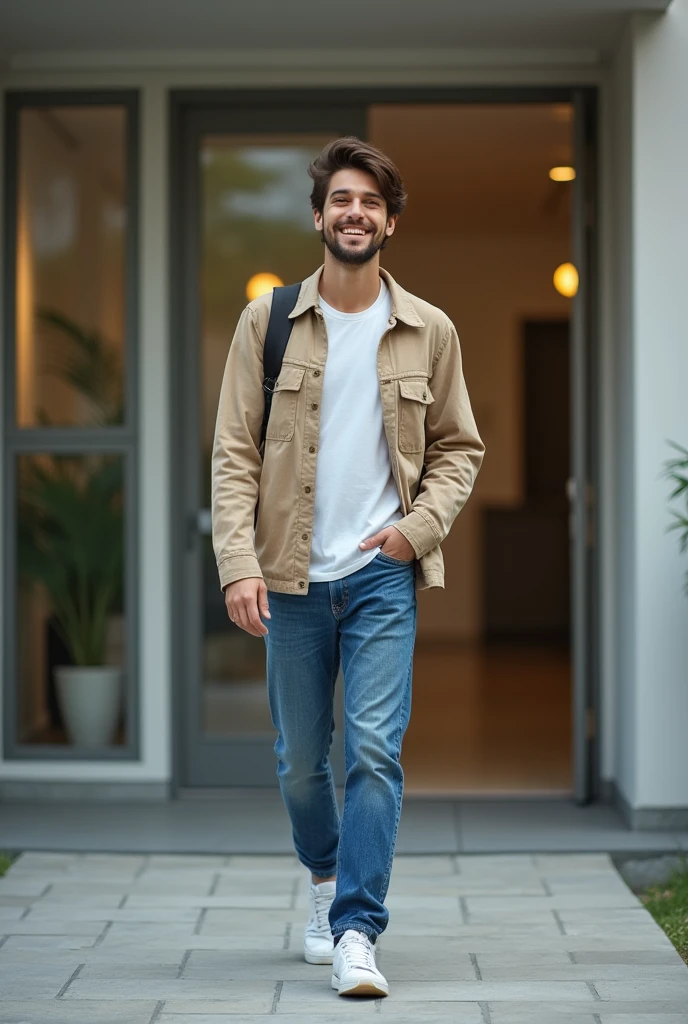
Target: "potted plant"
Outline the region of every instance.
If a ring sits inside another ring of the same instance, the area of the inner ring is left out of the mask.
[[[674,521],[670,524],[669,530],[679,530],[679,541],[681,553],[685,553],[688,549],[688,449],[674,442],[669,441],[670,445],[680,454],[665,462],[665,475],[675,485],[669,499],[682,497],[685,505],[685,511],[671,510]],[[686,571],[685,591],[688,596],[688,571]]]
[[[122,467],[119,457],[96,455],[75,457],[35,456],[22,466],[20,477],[19,574],[43,585],[50,599],[57,629],[71,657],[72,665],[55,667],[58,697],[67,732],[73,744],[91,748],[111,743],[119,719],[123,677],[122,667],[106,665],[106,646],[109,616],[121,604],[123,550]]]

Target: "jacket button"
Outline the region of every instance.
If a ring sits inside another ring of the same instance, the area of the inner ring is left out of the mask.
[[[299,581],[298,586],[299,584],[299,588],[304,588],[305,586],[305,582],[303,581]]]
[[[311,488],[310,486],[306,486],[304,489],[306,493],[310,493],[311,492]]]
[[[320,376],[320,372],[319,370],[316,370],[313,372],[313,376],[316,377]]]
[[[316,403],[312,403],[311,407],[313,410],[317,410],[318,408],[318,404]]]
[[[314,446],[309,446],[309,451],[310,453],[314,453],[316,450]]]
[[[303,540],[307,540],[308,538],[308,534],[303,532],[302,537]]]

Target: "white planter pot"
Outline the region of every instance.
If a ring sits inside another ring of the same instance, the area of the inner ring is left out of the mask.
[[[121,703],[123,675],[122,668],[109,666],[78,667],[72,666],[55,667],[58,699],[69,738],[74,745],[89,748],[97,748],[111,745],[118,722]]]

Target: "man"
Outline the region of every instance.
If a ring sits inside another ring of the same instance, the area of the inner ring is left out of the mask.
[[[457,332],[445,313],[404,291],[379,265],[379,252],[392,235],[407,200],[397,167],[382,152],[349,136],[330,143],[310,167],[314,224],[325,245],[324,265],[303,283],[292,313],[293,327],[273,396],[262,459],[259,437],[264,406],[262,352],[272,295],[253,300],[243,312],[230,348],[221,389],[212,461],[213,541],[229,618],[248,633],[265,638],[270,713],[277,732],[278,775],[299,859],[310,872],[310,915],[303,944],[308,963],[333,964],[332,986],[342,995],[388,995],[388,984],[376,966],[374,943],[389,921],[385,905],[402,801],[401,743],[409,720],[417,590],[445,585],[440,545],[469,496],[485,453],[466,392]],[[333,729],[333,692],[341,658],[344,680],[346,777],[343,812],[340,822],[328,757]]]

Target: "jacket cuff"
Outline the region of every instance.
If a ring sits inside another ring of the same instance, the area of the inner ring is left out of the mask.
[[[421,558],[439,543],[433,529],[421,513],[412,509],[409,514],[393,524],[406,538],[414,549],[417,558]]]
[[[259,563],[254,554],[242,553],[228,556],[217,565],[222,592],[227,585],[243,578],[254,577],[264,578]]]

